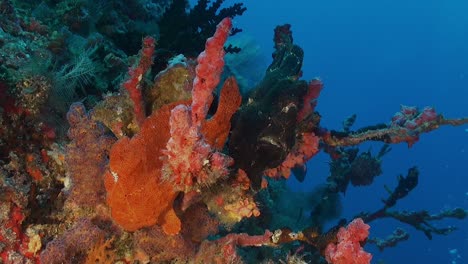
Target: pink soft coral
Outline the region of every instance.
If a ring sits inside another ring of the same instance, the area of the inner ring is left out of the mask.
[[[207,113],[213,98],[212,94],[219,82],[224,65],[224,44],[232,26],[231,18],[225,18],[218,25],[214,36],[208,39],[205,46],[205,51],[200,54],[197,60],[196,75],[193,83],[192,96],[192,103],[190,107],[186,105],[179,105],[172,110],[170,120],[170,132],[171,136],[167,144],[164,154],[168,157],[164,170],[171,180],[177,191],[191,192],[196,188],[208,186],[213,183],[219,178],[227,176],[229,172],[227,168],[233,164],[233,159],[217,151],[215,147],[211,146],[202,133],[202,127],[206,120]],[[237,85],[228,79],[227,92],[231,93],[237,89]],[[234,111],[230,111],[231,114],[237,110],[238,104],[234,104]],[[230,113],[228,118],[223,118],[225,123],[229,123]]]
[[[364,223],[361,218],[357,218],[352,221],[346,228],[340,228],[337,235],[338,240],[338,244],[330,243],[325,250],[325,257],[328,263],[333,264],[369,264],[372,258],[371,254],[364,251],[360,243],[361,242],[365,241],[369,234],[369,230],[370,226]]]

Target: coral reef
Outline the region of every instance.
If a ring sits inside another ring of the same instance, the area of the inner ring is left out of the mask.
[[[324,85],[320,79],[302,80],[303,49],[293,42],[291,26],[287,24],[275,27],[273,60],[262,79],[253,87],[239,88],[237,76],[232,76],[223,59],[227,53],[235,59],[238,48],[226,43],[228,37],[241,31],[232,27],[232,19],[247,10],[241,3],[222,9],[223,0],[199,0],[192,9],[187,9],[187,1],[49,1],[17,1],[5,0],[0,3],[0,195],[0,263],[262,263],[370,263],[371,255],[362,248],[374,244],[381,250],[409,239],[409,234],[399,228],[387,239],[368,238],[370,225],[375,219],[390,218],[424,233],[428,239],[456,231],[455,227],[440,227],[433,223],[446,218],[465,219],[468,211],[461,208],[446,209],[436,215],[423,210],[413,212],[391,209],[419,185],[419,172],[414,166],[406,176],[399,176],[395,189],[386,188],[388,194],[381,207],[372,212],[357,212],[351,221],[342,218],[333,228],[324,228],[340,217],[342,195],[348,188],[370,186],[382,172],[382,163],[392,144],[404,142],[412,146],[425,134],[444,125],[468,125],[468,118],[448,119],[430,107],[422,108],[403,106],[388,123],[352,130],[356,115],[348,118],[339,132],[321,126],[316,106]],[[304,181],[307,173],[306,163],[321,151],[331,156],[330,173],[326,183],[309,192],[293,192],[285,185],[292,172],[299,182]],[[358,145],[367,141],[379,141],[385,143],[377,154],[359,150]]]

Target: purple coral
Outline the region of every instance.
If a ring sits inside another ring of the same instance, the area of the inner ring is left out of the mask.
[[[72,184],[67,203],[82,206],[94,206],[100,203],[104,203],[105,195],[104,183],[102,177],[107,161],[107,153],[113,141],[111,138],[104,136],[104,131],[103,127],[89,117],[83,104],[79,103],[74,103],[67,114],[67,118],[70,125],[68,136],[71,140],[70,144],[67,147],[66,161],[68,170],[70,172]]]
[[[82,217],[75,225],[75,226],[68,230],[58,238],[48,243],[47,246],[40,256],[41,263],[54,264],[58,264],[79,263],[77,258],[81,257],[91,248],[97,243],[103,240],[105,235],[105,232],[97,227],[88,219]]]

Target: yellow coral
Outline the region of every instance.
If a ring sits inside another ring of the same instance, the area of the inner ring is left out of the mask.
[[[235,203],[225,205],[224,208],[227,212],[227,216],[237,222],[241,221],[243,218],[255,216],[256,217],[260,215],[260,211],[259,211],[257,206],[253,199],[246,198],[244,199],[239,201]]]

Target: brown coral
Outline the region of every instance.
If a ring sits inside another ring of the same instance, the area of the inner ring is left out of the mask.
[[[130,136],[136,133],[138,127],[134,121],[133,105],[129,97],[125,95],[121,94],[106,96],[103,101],[99,102],[93,109],[92,115],[92,119],[101,122],[108,128],[112,131],[117,138],[123,137],[125,135]]]
[[[147,91],[145,99],[151,106],[151,110],[155,111],[164,105],[191,98],[191,90],[194,77],[194,66],[188,63],[187,65],[179,63],[172,66],[170,66],[165,70],[159,73],[155,78],[153,87]]]
[[[182,220],[184,224],[182,229],[182,233],[184,237],[190,239],[191,241],[200,243],[209,236],[218,233],[219,222],[214,217],[210,216],[207,207],[202,203],[198,203],[188,208],[183,216]]]

